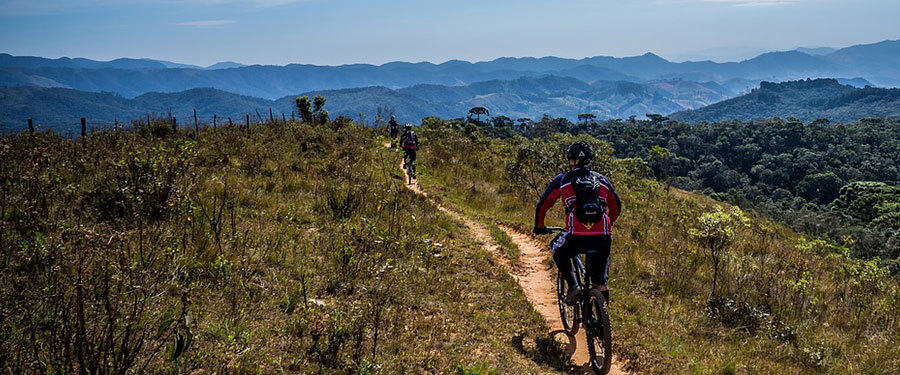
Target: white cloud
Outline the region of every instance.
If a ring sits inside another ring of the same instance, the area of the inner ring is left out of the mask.
[[[220,20],[202,20],[185,22],[177,23],[176,26],[185,26],[199,28],[208,28],[230,24],[236,23],[232,20],[222,19]]]

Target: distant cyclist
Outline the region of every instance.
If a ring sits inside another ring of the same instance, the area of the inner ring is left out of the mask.
[[[415,169],[416,153],[419,149],[420,144],[417,135],[412,129],[412,124],[404,124],[404,132],[400,137],[400,145],[405,153],[404,158],[404,167],[409,167],[412,172],[410,178],[414,178]]]
[[[395,142],[399,133],[399,129],[400,127],[396,120],[394,115],[391,115],[388,125],[389,135],[390,133],[391,147],[395,147]]]
[[[571,259],[581,253],[586,253],[586,259],[591,275],[592,286],[603,293],[608,302],[609,294],[607,285],[611,242],[611,228],[621,211],[621,203],[609,179],[589,169],[594,153],[590,145],[584,142],[575,142],[568,148],[567,153],[570,170],[560,174],[551,181],[537,205],[533,233],[538,234],[546,234],[550,232],[544,225],[545,215],[558,199],[562,200],[565,211],[565,228],[552,242],[551,247],[555,264],[568,283],[566,301],[573,301],[580,295],[572,265]]]

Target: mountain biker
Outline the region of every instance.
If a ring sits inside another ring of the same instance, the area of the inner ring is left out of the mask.
[[[404,124],[404,133],[400,137],[400,145],[405,153],[404,160],[408,163],[414,165],[416,158],[416,153],[419,149],[420,144],[417,135],[412,129],[412,124]]]
[[[394,115],[391,115],[388,126],[391,142],[391,147],[393,148],[399,132],[399,125],[396,120]]]
[[[590,169],[590,164],[593,158],[593,150],[589,144],[580,141],[572,144],[567,151],[570,170],[560,174],[551,181],[537,205],[533,233],[538,234],[546,234],[550,231],[544,227],[545,215],[558,199],[562,200],[565,211],[565,228],[551,243],[554,261],[559,271],[566,279],[569,285],[565,301],[570,302],[578,298],[580,292],[572,266],[571,259],[581,253],[586,253],[586,259],[591,275],[592,286],[598,290],[609,300],[609,294],[607,285],[612,226],[621,212],[621,203],[610,181],[605,177]]]

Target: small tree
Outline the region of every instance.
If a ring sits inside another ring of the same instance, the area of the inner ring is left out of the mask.
[[[519,131],[523,132],[528,128],[528,124],[532,122],[532,120],[528,118],[523,117],[516,120],[519,124]]]
[[[717,205],[713,211],[702,214],[697,220],[696,227],[688,229],[688,234],[700,243],[709,253],[711,257],[714,271],[712,285],[711,298],[717,297],[717,285],[721,261],[725,251],[732,243],[737,233],[741,228],[749,227],[749,218],[739,208],[735,207],[727,211]]]
[[[325,104],[326,100],[325,98],[320,95],[316,95],[313,100],[314,109],[314,112],[320,112],[323,108]]]
[[[657,178],[666,184],[667,190],[669,189],[669,163],[672,157],[671,152],[667,149],[658,145],[653,145],[649,151],[648,160],[649,158],[649,165]]]
[[[647,113],[646,116],[648,118],[655,124],[657,124],[668,120],[669,118],[665,116],[658,114]]]
[[[310,100],[307,96],[297,97],[295,101],[299,113],[303,122],[309,123],[313,122],[313,112],[311,108],[312,104]]]
[[[469,115],[475,115],[477,119],[478,122],[480,122],[480,116],[482,115],[489,116],[489,111],[484,107],[472,107],[468,112]]]
[[[323,109],[315,113],[315,118],[317,123],[320,124],[324,124],[328,122],[329,120],[329,113],[327,110]]]

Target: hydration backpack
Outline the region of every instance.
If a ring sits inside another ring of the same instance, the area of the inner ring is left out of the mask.
[[[588,172],[587,174],[576,177],[572,182],[575,195],[574,213],[579,222],[586,224],[592,224],[602,221],[606,204],[605,199],[600,198],[598,195],[601,183],[594,173]]]
[[[405,149],[410,149],[415,150],[417,147],[417,135],[414,133],[406,133],[408,134],[404,134],[402,147]]]

